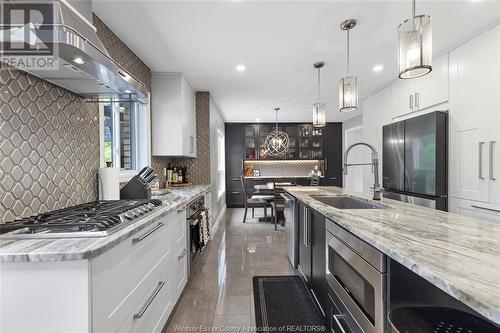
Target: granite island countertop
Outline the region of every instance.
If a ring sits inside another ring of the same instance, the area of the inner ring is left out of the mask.
[[[176,189],[171,189],[170,193],[160,196],[152,197],[163,201],[163,205],[146,216],[135,221],[126,227],[106,237],[82,238],[38,239],[8,240],[0,240],[0,262],[26,262],[82,260],[89,259],[103,253],[121,242],[154,223],[171,212],[183,207],[198,197],[208,192],[211,186],[207,185],[200,185],[186,188]]]
[[[389,199],[383,198],[381,202],[392,207],[388,209],[342,210],[334,208],[314,199],[311,195],[350,195],[371,200],[371,196],[348,191],[337,187],[285,187],[285,191],[376,248],[445,292],[494,322],[500,325],[500,223],[484,221],[404,203]]]

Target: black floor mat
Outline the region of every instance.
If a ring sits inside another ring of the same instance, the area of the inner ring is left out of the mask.
[[[253,278],[253,284],[256,324],[257,332],[326,332],[325,323],[304,283],[299,276],[257,276]]]

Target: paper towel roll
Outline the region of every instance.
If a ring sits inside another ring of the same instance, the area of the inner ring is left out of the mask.
[[[99,168],[99,196],[100,200],[120,200],[120,168]]]

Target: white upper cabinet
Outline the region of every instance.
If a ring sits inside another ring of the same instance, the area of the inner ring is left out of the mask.
[[[498,145],[500,128],[500,104],[499,100],[500,86],[500,26],[497,27],[462,45],[449,54],[450,84],[450,98],[449,102],[450,112],[450,195],[454,197],[485,202],[500,203],[500,187],[498,177],[500,173],[500,149]]]
[[[428,108],[447,101],[448,99],[448,54],[433,60],[433,70],[429,74],[419,78],[399,80],[393,84],[393,108],[394,116],[399,116]]]
[[[152,78],[152,156],[181,156],[196,157],[196,118],[195,95],[193,90],[181,73],[153,73]]]

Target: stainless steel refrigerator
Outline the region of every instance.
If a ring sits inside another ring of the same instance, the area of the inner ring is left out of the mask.
[[[385,190],[384,196],[390,198],[415,204],[446,211],[447,207],[448,185],[447,159],[448,149],[448,117],[446,111],[438,111],[383,126],[383,186]]]

